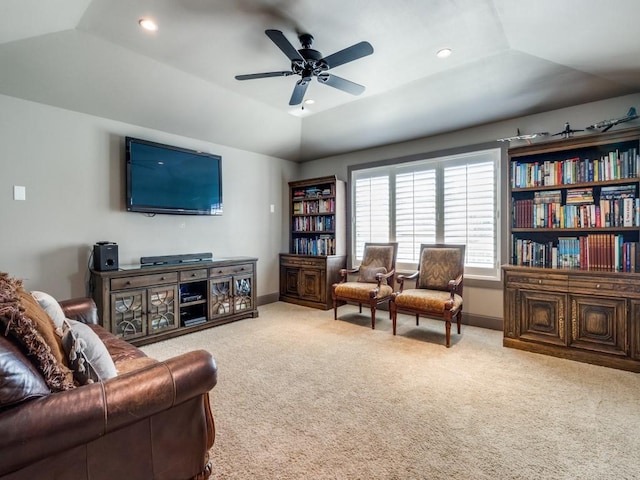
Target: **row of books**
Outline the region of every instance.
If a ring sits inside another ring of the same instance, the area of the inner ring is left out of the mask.
[[[512,204],[512,228],[581,228],[626,227],[640,226],[640,199],[627,197],[616,199],[600,199],[599,203],[563,205],[559,203],[536,203],[535,199],[514,200]]]
[[[640,156],[637,148],[633,147],[626,150],[615,150],[598,158],[583,158],[575,157],[557,161],[529,162],[523,162],[515,160],[511,162],[511,188],[522,188],[604,181],[638,177],[640,170]]]
[[[335,216],[331,215],[332,216],[318,216],[310,217],[306,216],[300,217],[293,217],[293,228],[294,232],[303,232],[326,231],[335,231]]]
[[[594,202],[593,188],[589,187],[591,188],[573,189],[567,190],[566,195],[566,204],[588,204]]]
[[[292,244],[292,253],[306,255],[335,255],[335,239],[329,236],[320,235],[320,236],[313,238],[294,238]]]
[[[294,215],[301,214],[335,213],[336,204],[334,198],[328,198],[326,199],[318,199],[303,201],[299,201],[293,202],[292,209]]]
[[[293,199],[314,198],[325,196],[333,196],[334,194],[333,186],[326,186],[320,187],[314,186],[312,187],[295,189],[292,193]]]
[[[512,261],[513,265],[552,268],[564,268],[603,271],[635,272],[640,270],[640,261],[637,257],[640,253],[638,242],[625,242],[622,235],[616,234],[591,234],[586,236],[572,237],[559,237],[556,244],[552,242],[542,243],[514,237],[513,244],[513,256]]]
[[[597,197],[601,199],[610,199],[633,198],[637,196],[636,192],[637,188],[635,183],[631,184],[613,185],[605,185],[596,190]],[[583,188],[564,189],[565,195],[565,204],[577,204],[590,203],[594,202],[594,187],[585,187]],[[545,203],[562,203],[563,194],[563,190],[543,190],[534,192],[534,203],[538,204]]]

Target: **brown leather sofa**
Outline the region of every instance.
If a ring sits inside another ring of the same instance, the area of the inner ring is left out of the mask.
[[[117,368],[126,371],[111,379],[26,400],[16,405],[0,410],[0,480],[34,479],[95,480],[199,480],[209,478],[212,468],[208,453],[213,444],[215,431],[207,393],[217,384],[217,367],[210,353],[199,349],[161,362],[150,359],[140,350],[108,332],[98,325],[96,309],[92,299],[76,299],[60,302],[67,317],[89,324],[106,346]],[[0,342],[10,341],[0,334]]]

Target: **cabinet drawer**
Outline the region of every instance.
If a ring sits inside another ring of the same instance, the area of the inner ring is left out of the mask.
[[[197,270],[181,271],[179,275],[180,281],[182,282],[194,280],[200,280],[208,278],[208,269],[199,269]]]
[[[115,290],[135,288],[148,286],[152,286],[165,283],[174,283],[178,281],[178,276],[177,272],[173,272],[169,273],[164,273],[118,278],[111,279],[111,289]]]
[[[211,277],[227,275],[231,275],[251,273],[253,272],[253,264],[241,264],[230,266],[214,267],[210,269],[210,275]]]
[[[631,280],[622,278],[616,279],[616,278],[589,276],[576,276],[569,279],[569,286],[571,291],[575,292],[597,294],[621,296],[627,296],[640,297],[640,283]]]
[[[281,260],[281,266],[292,267],[303,267],[324,268],[325,264],[324,259],[318,258],[319,259],[307,258],[282,257]]]
[[[568,287],[568,279],[567,275],[561,274],[548,274],[540,275],[532,274],[507,272],[506,277],[506,284],[510,287],[514,287],[530,289],[547,289],[552,288],[557,291],[566,291]]]

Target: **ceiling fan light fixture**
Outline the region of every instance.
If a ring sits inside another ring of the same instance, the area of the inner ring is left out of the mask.
[[[325,57],[318,51],[311,48],[313,37],[309,34],[300,34],[299,39],[303,48],[297,49],[291,44],[281,31],[269,29],[264,32],[271,40],[288,58],[291,62],[291,70],[238,75],[234,76],[238,80],[245,80],[293,75],[298,75],[302,78],[297,81],[289,102],[290,106],[299,105],[303,102],[305,94],[309,84],[314,77],[321,83],[353,95],[360,95],[366,87],[329,73],[330,69],[359,59],[373,53],[373,47],[366,41],[359,42]]]
[[[449,48],[442,48],[444,49],[440,49],[436,54],[437,57],[443,59],[448,57],[452,54],[452,50]]]
[[[140,26],[144,29],[148,31],[156,31],[158,30],[158,26],[153,20],[146,18],[140,18],[138,22]]]
[[[311,99],[306,99],[304,102],[304,104],[309,105],[311,105],[315,103],[315,100]]]

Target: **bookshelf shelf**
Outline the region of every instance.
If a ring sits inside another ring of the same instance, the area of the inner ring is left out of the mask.
[[[565,228],[546,228],[542,227],[536,228],[511,228],[511,234],[522,233],[543,233],[545,232],[557,234],[570,233],[582,234],[588,232],[625,232],[625,231],[637,233],[638,227],[633,226],[631,227],[587,227]]]
[[[632,371],[640,371],[640,152],[640,128],[628,129],[518,147],[509,150],[509,264],[504,266],[504,345]]]
[[[330,285],[339,280],[339,270],[346,267],[346,220],[345,183],[332,176],[289,182],[290,221],[289,226],[289,251],[280,255],[280,300],[322,309],[331,309]]]

